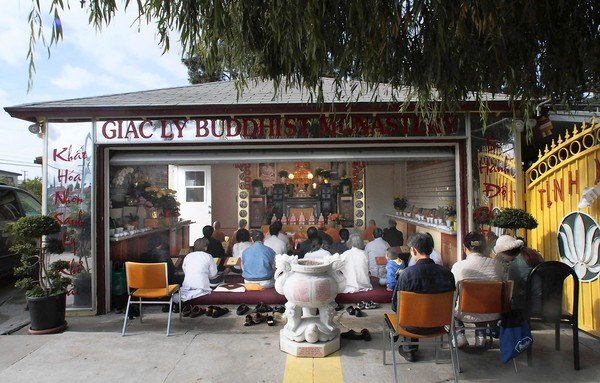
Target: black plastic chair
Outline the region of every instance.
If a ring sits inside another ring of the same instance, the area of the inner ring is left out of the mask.
[[[555,349],[560,351],[560,323],[568,323],[572,326],[573,336],[574,370],[580,370],[578,331],[578,310],[579,280],[574,270],[564,263],[556,261],[548,261],[540,264],[535,267],[528,276],[526,288],[526,305],[529,321],[532,319],[539,319],[547,323],[555,323]],[[562,302],[564,281],[568,276],[573,276],[573,306],[572,313],[566,312],[562,310]],[[541,297],[532,297],[532,289],[535,278],[539,278],[541,285]],[[527,351],[527,357],[528,365],[531,366],[532,362],[532,346]],[[542,298],[540,302],[533,307],[533,300]]]

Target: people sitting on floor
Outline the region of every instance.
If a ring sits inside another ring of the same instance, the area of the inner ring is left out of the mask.
[[[368,224],[364,231],[363,232],[363,240],[369,241],[373,241],[374,237],[373,233],[375,229],[377,226],[375,220],[369,220]]]
[[[415,266],[407,268],[398,276],[396,291],[407,291],[419,293],[440,293],[455,290],[455,282],[454,277],[451,271],[439,265],[435,264],[429,257],[433,248],[433,242],[430,237],[423,233],[413,233],[408,239],[407,244],[410,248],[411,255],[415,260]],[[416,353],[418,349],[418,345],[404,345],[399,350],[401,356],[410,362],[416,361]],[[422,328],[406,327],[406,330],[418,334],[429,334],[438,332],[440,328]],[[392,296],[392,308],[395,312],[397,308],[397,293]],[[411,341],[416,342],[419,340],[411,337]]]
[[[493,259],[485,255],[487,244],[485,238],[481,233],[474,232],[470,232],[463,238],[463,250],[466,255],[466,258],[455,263],[452,268],[452,272],[457,283],[464,279],[491,280],[501,281],[503,278],[503,269],[500,263]],[[500,315],[494,314],[482,314],[460,313],[455,322],[458,328],[456,336],[456,346],[460,348],[467,346],[468,342],[464,333],[464,326],[463,321],[474,323],[479,327],[485,327],[486,323],[498,319]],[[485,329],[476,330],[475,347],[485,347]]]
[[[184,302],[188,301],[194,298],[212,293],[211,284],[211,279],[218,277],[218,272],[212,256],[206,252],[208,244],[208,238],[201,238],[194,242],[193,251],[185,256],[182,267],[185,275],[180,291],[180,299]]]
[[[204,238],[208,240],[207,252],[214,258],[220,258],[219,264],[217,265],[217,269],[220,271],[224,270],[225,252],[221,242],[212,237],[214,232],[214,228],[209,225],[205,225],[202,230]]]
[[[341,240],[339,233],[339,231],[337,228],[337,224],[333,221],[328,221],[328,222],[324,230],[324,233],[331,237],[332,241],[332,245],[338,244]]]
[[[404,242],[402,232],[396,228],[397,221],[393,219],[389,219],[388,223],[389,227],[384,229],[382,238],[392,247],[402,246]]]
[[[502,235],[496,240],[496,244],[494,250],[501,261],[508,262],[508,279],[514,281],[511,303],[511,308],[516,309],[525,309],[526,291],[527,278],[533,268],[544,261],[540,253],[535,250],[525,246],[523,241],[508,235]],[[542,287],[540,278],[537,275],[532,281],[532,295],[531,306],[532,312],[539,312],[541,308],[541,299]]]
[[[221,242],[225,242],[225,235],[221,230],[221,225],[220,221],[216,220],[218,221],[214,221],[213,226],[214,231],[211,237]]]
[[[142,261],[149,263],[161,263],[165,262],[167,265],[168,280],[169,284],[181,284],[181,278],[175,274],[175,266],[171,258],[168,250],[165,246],[166,241],[163,236],[157,235],[149,238],[149,246],[150,250],[146,253],[142,254]]]
[[[283,226],[282,222],[278,220],[274,222],[275,226],[277,230],[277,237],[284,242],[285,246],[285,254],[289,254],[292,249],[291,243],[289,238],[286,234],[282,232]]]
[[[337,253],[341,254],[348,250],[347,242],[349,238],[349,232],[347,229],[343,228],[338,231],[340,232],[339,233],[340,241],[337,243],[332,244],[329,249],[330,253],[334,254]]]
[[[319,236],[319,231],[316,227],[312,226],[307,229],[307,239],[300,243],[296,252],[297,252],[298,258],[300,259],[304,257],[306,253],[310,251],[312,246],[312,241]]]
[[[274,286],[275,258],[275,252],[270,248],[263,244],[264,234],[259,230],[253,230],[251,233],[253,244],[242,252],[242,275],[246,283],[254,283],[266,288],[270,288]]]
[[[247,224],[247,220],[243,219],[240,219],[238,224],[238,228],[233,234],[230,239],[226,253],[228,256],[232,256],[233,247],[236,243],[236,239],[237,231],[241,229],[246,229]]]
[[[443,264],[441,256],[435,249],[436,248],[432,248],[432,251],[430,255],[429,253],[429,258],[433,260],[437,265],[443,266]],[[429,232],[425,232],[426,235],[430,237],[431,240],[434,245],[432,246],[435,246],[434,241],[432,236]],[[412,266],[415,262],[413,258],[412,257],[409,261],[408,266]]]
[[[386,268],[384,264],[379,266],[376,261],[376,257],[385,257],[386,251],[391,246],[382,238],[383,232],[381,229],[376,227],[373,231],[373,235],[374,239],[365,246],[365,251],[367,254],[369,262],[369,270],[372,276],[378,278],[380,286],[385,286],[387,282]]]
[[[332,254],[328,250],[324,248],[323,240],[317,236],[317,238],[313,239],[311,248],[309,252],[304,255],[304,259],[309,259],[322,260],[325,256],[329,256]]]
[[[269,227],[269,234],[264,240],[264,245],[270,248],[274,251],[276,255],[281,254],[286,254],[286,245],[278,236],[280,228],[280,221],[276,221],[271,223]]]
[[[393,247],[387,248],[386,255],[387,262],[386,265],[386,272],[387,278],[386,282],[387,286],[386,287],[387,291],[394,291],[395,286],[396,284],[397,276],[400,272],[406,268],[406,264],[399,257],[399,253],[397,249]]]
[[[342,272],[346,280],[346,286],[343,293],[353,293],[372,290],[372,287],[369,276],[368,261],[367,255],[363,249],[364,247],[364,242],[359,234],[351,234],[346,242],[349,249],[342,253],[342,257],[346,260]],[[347,232],[349,231],[343,228],[340,232],[340,235],[343,229]]]
[[[252,244],[249,231],[245,229],[240,229],[236,231],[236,239],[235,237],[236,242],[233,246],[232,253],[232,257],[236,258],[240,258],[244,250],[250,247]],[[242,272],[241,267],[233,266],[231,270],[238,273]]]

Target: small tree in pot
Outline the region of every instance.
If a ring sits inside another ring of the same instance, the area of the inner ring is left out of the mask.
[[[51,261],[51,254],[60,254],[64,251],[64,247],[60,239],[47,237],[60,232],[60,224],[52,216],[39,216],[23,217],[7,227],[7,232],[12,235],[13,244],[9,250],[21,256],[22,265],[14,269],[15,275],[18,279],[15,286],[26,290],[25,294],[27,299],[31,321],[30,332],[35,334],[42,333],[46,334],[63,331],[66,326],[65,318],[66,298],[66,289],[71,280],[62,274],[69,266],[69,262],[64,260]]]
[[[513,236],[517,237],[517,231],[522,228],[529,230],[537,227],[538,223],[531,214],[522,209],[505,208],[492,219],[491,224],[496,227],[512,229],[513,231]]]

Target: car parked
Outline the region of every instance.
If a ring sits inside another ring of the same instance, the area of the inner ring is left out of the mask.
[[[16,221],[20,218],[26,216],[41,215],[41,204],[33,195],[22,189],[8,185],[0,184],[0,279],[3,279],[13,274],[13,268],[19,264],[20,260],[18,256],[9,252],[10,242],[10,238],[4,231],[7,224]]]

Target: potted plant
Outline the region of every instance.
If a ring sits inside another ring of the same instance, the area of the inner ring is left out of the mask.
[[[252,190],[252,194],[255,195],[260,195],[262,191],[263,184],[262,180],[258,179],[253,179],[251,183]]]
[[[529,230],[537,227],[538,223],[534,217],[529,213],[522,209],[505,208],[494,217],[492,218],[491,223],[493,226],[510,229],[513,231],[513,236],[517,236],[518,229],[524,229]]]
[[[60,254],[65,250],[60,238],[49,237],[60,232],[61,226],[54,218],[44,215],[38,216],[22,217],[16,222],[8,226],[7,231],[12,235],[13,241],[11,251],[21,256],[22,265],[15,268],[15,275],[18,279],[14,286],[27,290],[25,291],[31,322],[29,332],[35,334],[46,334],[60,332],[66,328],[65,314],[66,304],[66,289],[71,280],[63,275],[69,267],[69,261],[59,260],[52,261],[52,254]]]
[[[452,224],[455,219],[456,213],[456,209],[455,207],[450,205],[445,207],[445,216],[446,224],[448,227],[452,227]]]
[[[340,182],[338,186],[339,188],[339,192],[342,194],[348,194],[352,193],[352,180],[349,178],[343,178]]]
[[[408,205],[408,202],[406,198],[401,196],[396,196],[394,199],[393,205],[396,210],[396,211],[401,212],[399,211],[404,211]]]

